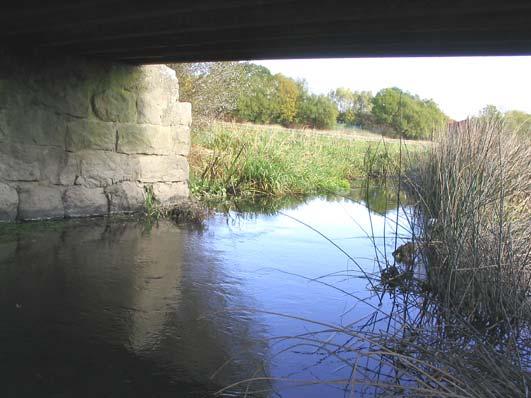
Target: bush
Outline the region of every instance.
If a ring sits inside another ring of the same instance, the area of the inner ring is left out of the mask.
[[[305,94],[302,98],[297,117],[298,125],[306,125],[316,129],[331,129],[335,127],[338,114],[337,108],[334,102],[326,96],[322,95]]]
[[[412,95],[397,88],[387,88],[378,92],[373,101],[373,107],[372,112],[377,122],[389,127],[398,135],[408,139],[423,139],[430,138],[434,132],[444,127],[448,121],[447,117],[432,100],[423,100],[416,96]]]

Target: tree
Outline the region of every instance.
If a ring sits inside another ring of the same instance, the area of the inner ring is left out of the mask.
[[[237,99],[237,108],[234,113],[237,118],[256,123],[268,123],[275,122],[277,117],[277,105],[275,101],[277,90],[275,78],[266,67],[261,66],[249,63],[244,63],[243,68],[244,72],[240,83],[241,87],[240,94]]]
[[[363,125],[372,108],[372,93],[367,91],[353,91],[347,88],[338,88],[330,93],[329,97],[335,102],[339,112],[338,121],[350,125]]]
[[[291,125],[295,120],[299,103],[299,98],[301,94],[299,87],[295,81],[280,74],[276,74],[275,78],[277,82],[277,86],[278,94],[277,92],[278,122],[286,126]]]
[[[338,122],[353,125],[355,121],[354,104],[354,93],[349,89],[340,87],[335,90],[330,92],[329,95],[330,99],[336,104],[338,111]]]
[[[244,73],[243,64],[236,62],[213,62],[209,63],[185,63],[168,65],[175,70],[179,82],[180,98],[185,101],[191,102],[193,111],[194,123],[205,120],[221,118],[234,112],[237,107],[237,99],[241,90],[241,81]]]
[[[526,137],[531,138],[531,114],[520,111],[513,110],[505,113],[505,118],[507,126],[510,130],[514,131],[521,135]]]
[[[430,137],[433,131],[445,126],[448,119],[446,115],[440,110],[435,102],[431,100],[423,100],[418,97],[403,91],[397,88],[387,88],[379,91],[372,101],[373,104],[372,113],[377,122],[392,129],[398,135],[411,139],[418,139]]]
[[[338,114],[338,110],[335,103],[327,96],[323,95],[318,95],[305,93],[302,98],[297,116],[297,120],[299,124],[307,125],[313,128],[320,129],[332,129],[335,125]]]
[[[488,104],[479,112],[479,117],[482,118],[495,119],[499,119],[503,117],[502,113],[498,110],[496,106]]]

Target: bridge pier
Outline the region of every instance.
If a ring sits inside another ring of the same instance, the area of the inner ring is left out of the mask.
[[[172,69],[161,65],[141,66],[96,62],[78,58],[48,58],[36,56],[24,57],[5,55],[0,59],[0,221],[7,221],[90,216],[139,210],[144,205],[145,187],[150,186],[158,200],[165,204],[171,204],[187,196],[189,171],[187,158],[190,148],[191,104],[179,102],[177,79]]]

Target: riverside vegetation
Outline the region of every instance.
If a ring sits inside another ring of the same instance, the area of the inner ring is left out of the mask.
[[[412,241],[401,248],[408,251],[408,261],[397,255],[390,259],[374,247],[380,273],[361,272],[358,277],[368,279],[372,297],[361,297],[335,287],[334,277],[352,277],[352,272],[323,276],[316,281],[339,290],[365,306],[370,300],[388,294],[393,304],[391,308],[374,305],[372,316],[351,324],[327,324],[292,314],[274,314],[278,316],[307,322],[310,330],[302,335],[281,337],[290,349],[300,351],[304,346],[320,354],[319,364],[328,361],[353,369],[349,379],[313,381],[338,386],[362,396],[457,397],[529,397],[531,382],[531,249],[529,243],[531,232],[531,148],[528,140],[514,132],[501,117],[488,117],[469,121],[436,137],[434,144],[409,154],[409,161],[397,163],[404,167],[395,171],[413,203],[405,225],[396,225],[412,232]],[[244,385],[247,391],[253,391],[253,386],[269,379],[265,376],[242,381],[227,388]],[[425,277],[414,277],[417,266],[426,269]],[[348,256],[355,265],[357,259]],[[344,143],[346,150],[354,150]],[[293,381],[302,384],[310,381]]]
[[[262,87],[251,95],[228,91],[224,108],[209,108],[215,117],[258,123],[279,123],[286,127],[217,122],[197,125],[192,138],[191,170],[193,195],[205,201],[235,198],[278,197],[336,192],[349,189],[353,180],[383,179],[394,183],[398,190],[396,205],[399,209],[402,190],[413,203],[405,224],[396,226],[411,233],[413,239],[408,244],[410,264],[400,264],[400,256],[391,259],[374,249],[379,272],[372,274],[362,273],[377,298],[389,293],[393,303],[391,311],[375,305],[373,317],[358,325],[324,324],[290,314],[276,314],[308,322],[313,331],[300,336],[284,336],[294,350],[308,345],[324,355],[322,361],[331,360],[353,369],[350,379],[319,382],[346,386],[344,391],[365,391],[361,396],[529,397],[531,389],[531,248],[531,148],[529,140],[529,115],[513,111],[504,115],[489,105],[477,117],[447,127],[448,120],[433,103],[396,89],[385,89],[375,96],[338,89],[327,97],[337,108],[330,123],[315,123],[304,116],[306,94],[304,82],[299,83],[299,95],[285,77],[272,75],[260,67],[247,66],[247,87]],[[391,140],[365,133],[355,139],[356,133],[321,132],[303,127],[332,128],[336,122],[362,127],[390,136],[409,138],[433,138],[433,142],[423,145],[416,141]],[[200,80],[211,89],[210,68],[193,76],[190,81]],[[415,267],[425,268],[426,274],[422,279],[414,276]],[[213,67],[223,83],[226,68]],[[249,386],[268,377],[241,381]],[[324,276],[318,280],[337,290]],[[201,98],[205,104],[213,103],[208,96]],[[330,339],[330,333],[344,338]]]
[[[347,133],[340,136],[329,134],[319,134],[312,130],[295,130],[278,127],[216,122],[195,132],[192,137],[193,145],[190,161],[191,167],[191,190],[195,196],[203,199],[240,197],[303,195],[341,192],[350,190],[351,182],[356,179],[381,178],[396,174],[400,161],[400,142],[395,140],[384,140],[375,135],[366,135],[362,138],[352,137]],[[415,151],[423,146],[417,143],[409,143],[408,147]]]
[[[528,240],[531,234],[531,146],[528,138],[512,128],[511,121],[496,114],[470,120],[454,129],[440,133],[433,146],[415,154],[416,160],[408,163],[404,179],[406,188],[416,201],[416,211],[409,227],[415,232],[413,242],[418,263],[425,264],[427,272],[426,280],[421,284],[422,306],[414,306],[424,319],[406,322],[403,327],[412,332],[396,340],[396,335],[385,337],[391,342],[408,345],[408,353],[393,350],[393,355],[401,355],[404,374],[412,375],[416,381],[408,393],[415,396],[415,389],[424,389],[424,396],[508,397],[529,397],[531,382],[531,248]]]
[[[321,324],[310,319],[296,318],[312,325],[313,331],[301,336],[283,336],[294,347],[311,346],[326,356],[320,360],[339,361],[353,370],[350,379],[319,382],[345,385],[347,389],[365,391],[366,396],[528,397],[531,383],[531,250],[529,244],[531,218],[531,147],[527,138],[514,132],[505,119],[495,115],[469,121],[439,134],[431,144],[384,139],[362,133],[363,139],[353,133],[318,133],[312,130],[295,130],[276,127],[217,122],[194,132],[191,158],[192,194],[207,204],[211,199],[216,203],[233,198],[252,200],[263,196],[275,198],[347,190],[352,180],[382,178],[407,192],[413,210],[405,225],[396,226],[413,232],[408,264],[400,264],[399,256],[390,259],[375,250],[380,272],[360,275],[368,280],[375,295],[389,294],[394,304],[391,310],[374,305],[374,316],[362,325]],[[246,390],[252,393],[255,383],[263,387],[264,376],[235,383],[247,385]],[[415,278],[413,268],[426,267],[425,278]],[[323,277],[320,282],[337,289]],[[281,317],[294,317],[289,314],[276,314]],[[330,339],[330,333],[343,338]]]

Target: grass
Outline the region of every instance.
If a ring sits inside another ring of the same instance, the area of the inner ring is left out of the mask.
[[[212,213],[208,207],[203,204],[193,200],[183,200],[176,204],[164,206],[157,199],[153,191],[152,186],[145,186],[144,212],[143,215],[148,223],[149,222],[157,221],[160,219],[169,219],[180,224],[184,223],[194,226],[203,226],[206,220],[210,217]]]
[[[369,139],[362,139],[332,132],[319,132],[312,130],[299,130],[287,129],[277,126],[257,126],[253,125],[215,122],[209,126],[193,133],[193,142],[191,158],[191,190],[194,195],[201,198],[247,197],[301,195],[337,192],[349,190],[351,181],[369,176],[380,177],[396,173],[398,163],[400,142],[393,140],[385,140],[374,135]],[[420,148],[420,144],[412,143],[411,148]]]
[[[488,120],[471,120],[457,130],[443,133],[426,153],[418,153],[417,162],[410,162],[405,175],[407,188],[416,200],[418,211],[412,226],[419,234],[414,239],[420,261],[427,265],[427,297],[436,305],[439,316],[435,325],[442,333],[431,334],[435,353],[425,349],[415,349],[416,353],[439,367],[443,366],[451,372],[455,385],[461,387],[458,396],[529,397],[531,385],[531,247],[528,240],[531,235],[531,147],[528,142],[507,129],[503,119],[495,118]]]
[[[341,389],[345,396],[458,397],[529,397],[531,393],[531,251],[531,145],[506,129],[502,120],[472,120],[455,132],[444,132],[427,150],[414,153],[412,161],[406,162],[403,178],[410,198],[414,200],[414,210],[406,227],[413,232],[413,244],[416,263],[426,267],[427,279],[414,279],[411,265],[399,265],[385,257],[379,257],[380,274],[358,275],[369,279],[375,297],[388,294],[393,304],[390,310],[371,302],[371,297],[359,297],[335,286],[334,278],[352,278],[352,271],[306,280],[310,283],[324,284],[353,298],[355,309],[368,304],[374,312],[352,324],[319,322],[293,314],[267,313],[308,324],[307,332],[296,336],[280,336],[271,343],[280,347],[270,355],[279,361],[284,353],[298,352],[316,356],[316,372],[320,364],[328,362],[338,369],[349,369],[350,377],[325,380],[318,378],[308,380],[278,379],[257,373],[256,377],[236,383],[220,391],[220,395],[238,388],[248,396],[264,381],[279,381],[297,386],[325,384]],[[386,271],[394,268],[401,278],[392,284],[385,280]]]
[[[510,328],[517,322],[531,322],[531,247],[528,240],[531,235],[531,145],[506,129],[502,120],[494,120],[471,121],[454,133],[443,135],[435,146],[424,155],[420,156],[414,167],[409,169],[407,183],[417,200],[421,216],[417,221],[422,232],[418,237],[419,253],[429,265],[429,280],[444,306],[451,308],[482,329],[502,324]]]

